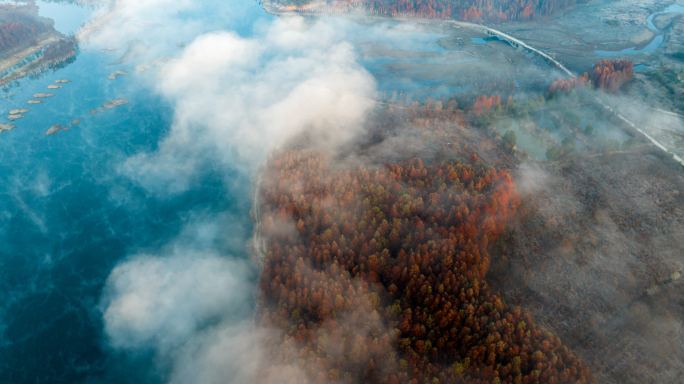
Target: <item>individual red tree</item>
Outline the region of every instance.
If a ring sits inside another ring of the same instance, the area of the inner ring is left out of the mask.
[[[50,28],[36,19],[38,11],[34,1],[29,1],[27,5],[0,4],[0,50],[8,50],[32,44],[37,37],[41,34],[48,31]]]
[[[476,98],[476,100],[472,107],[472,111],[478,115],[480,115],[486,112],[496,108],[500,106],[501,100],[500,95],[492,96],[488,97],[485,95]]]
[[[586,73],[579,77],[575,77],[567,79],[560,78],[551,84],[547,92],[549,96],[553,96],[556,92],[567,93],[574,89],[581,89],[585,87],[587,83],[588,79],[588,74]]]
[[[633,76],[633,63],[632,61],[621,59],[623,60],[608,60],[600,61],[595,64],[594,68],[590,73],[590,78],[593,84],[597,88],[602,89],[608,92],[615,92],[624,84],[630,81]]]

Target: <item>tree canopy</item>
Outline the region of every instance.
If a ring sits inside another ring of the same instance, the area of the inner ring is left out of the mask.
[[[529,314],[507,304],[489,288],[484,278],[490,264],[488,248],[515,212],[520,200],[510,175],[488,166],[473,156],[469,162],[451,161],[427,165],[418,159],[373,169],[334,166],[324,154],[314,151],[289,150],[272,159],[262,190],[261,232],[268,242],[260,285],[258,325],[277,330],[264,344],[266,348],[265,366],[259,368],[260,382],[266,383],[277,377],[279,382],[297,382],[372,383],[592,383],[588,370],[555,336],[535,326]]]

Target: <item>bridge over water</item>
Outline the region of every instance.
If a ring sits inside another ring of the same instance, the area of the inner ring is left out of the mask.
[[[443,20],[457,26],[471,29],[483,32],[489,36],[495,36],[517,48],[522,48],[530,51],[540,56],[555,66],[571,78],[577,76],[554,58],[543,52],[510,35],[492,28],[482,25],[452,20]],[[684,159],[669,151],[666,147],[635,124],[620,114],[604,103],[598,97],[594,100],[605,109],[615,116],[624,123],[640,133],[660,149],[669,154],[684,167]],[[285,9],[269,2],[263,2],[264,8],[267,12],[280,15],[291,14],[306,14],[315,15],[323,13],[331,13],[331,10],[323,8],[315,11],[300,11]],[[372,17],[383,19],[387,19],[387,17],[373,15]],[[335,13],[340,13],[345,11],[334,10]],[[361,12],[366,17],[370,17],[365,12]],[[405,21],[416,21],[416,19],[409,19]],[[422,18],[417,20],[424,22]]]
[[[516,38],[505,33],[485,26],[471,23],[455,21],[449,21],[453,24],[463,27],[483,32],[489,36],[495,36],[506,41],[513,46],[517,48],[521,47],[541,56],[565,73],[570,77],[575,77],[576,75],[552,57]],[[605,109],[614,115],[624,123],[643,135],[657,147],[667,153],[673,156],[674,159],[684,166],[684,159],[669,151],[666,147],[622,115],[616,112],[597,97],[595,101]]]
[[[489,36],[494,36],[506,41],[517,49],[521,47],[541,56],[548,61],[553,64],[570,77],[575,77],[576,75],[552,57],[545,53],[512,36],[500,31],[481,25],[471,23],[455,21],[449,21],[453,24],[463,27],[476,30],[483,32]]]

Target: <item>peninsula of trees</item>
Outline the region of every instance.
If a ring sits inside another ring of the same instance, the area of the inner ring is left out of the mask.
[[[505,302],[486,285],[485,276],[490,264],[489,247],[502,231],[521,201],[510,175],[485,164],[474,155],[467,161],[447,161],[426,165],[419,158],[377,168],[334,165],[322,152],[289,150],[271,159],[262,192],[261,231],[268,243],[260,285],[258,325],[277,331],[265,341],[266,355],[259,373],[261,383],[277,377],[279,382],[384,383],[594,383],[587,369],[556,337],[536,326],[528,314]]]

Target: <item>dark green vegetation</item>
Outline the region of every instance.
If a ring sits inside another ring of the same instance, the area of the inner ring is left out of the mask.
[[[655,106],[666,107],[670,104],[679,112],[684,111],[684,84],[682,81],[682,70],[666,67],[661,67],[656,70],[648,71],[644,72],[644,80],[638,80],[637,86],[642,85],[645,81],[654,86],[655,89],[650,89],[646,86],[641,86],[638,92],[646,92],[645,99],[657,102]]]
[[[675,59],[684,61],[684,52],[680,51],[681,52],[676,52],[671,55],[671,57],[675,58]]]

